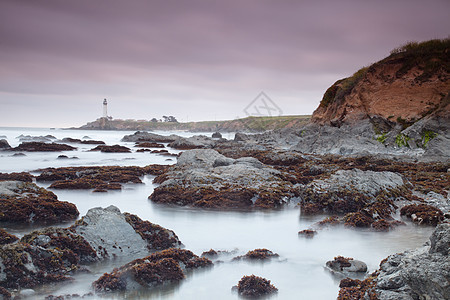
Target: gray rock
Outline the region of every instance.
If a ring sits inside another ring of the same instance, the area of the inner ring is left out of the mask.
[[[450,224],[445,223],[437,226],[430,239],[432,243],[417,249],[408,251],[390,256],[381,264],[379,274],[376,280],[375,290],[380,300],[403,299],[450,299],[450,260],[449,256],[450,238]]]
[[[330,192],[337,191],[341,189],[352,189],[355,191],[367,194],[374,196],[381,191],[386,191],[390,189],[397,188],[404,185],[405,183],[401,175],[391,172],[383,171],[385,172],[364,171],[357,169],[353,169],[351,170],[339,170],[330,176],[332,177],[322,180],[316,180],[307,185],[308,188],[311,188],[317,192]]]
[[[126,220],[124,216],[116,206],[110,206],[104,209],[99,207],[90,209],[79,224],[75,228],[76,233],[83,237],[97,253],[99,258],[110,258],[124,255],[126,256],[140,254],[145,255],[148,251],[147,244]]]
[[[195,136],[187,138],[180,137],[178,138],[167,146],[178,149],[187,149],[206,148],[210,148],[216,144],[216,141],[208,137],[201,135],[197,136]]]
[[[173,142],[177,139],[181,137],[174,135],[166,136],[153,133],[151,133],[143,131],[138,131],[131,135],[127,135],[122,138],[121,141],[126,142],[141,142],[145,141],[150,142],[158,142],[169,143]]]
[[[0,139],[0,149],[7,149],[11,148],[11,147],[7,141],[6,139]]]
[[[367,271],[367,266],[364,262],[350,258],[347,261],[349,265],[343,264],[342,261],[338,260],[328,261],[326,262],[326,266],[334,272],[336,272],[339,274],[348,276],[352,277],[353,275],[350,273],[366,273]]]
[[[212,138],[219,139],[223,138],[222,137],[222,134],[219,132],[215,132],[212,134]]]

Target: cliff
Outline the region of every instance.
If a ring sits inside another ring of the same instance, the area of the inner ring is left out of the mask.
[[[352,124],[359,120],[369,119],[383,131],[386,127],[391,128],[398,124],[405,128],[427,116],[448,117],[450,109],[450,79],[450,39],[432,40],[420,43],[410,43],[393,50],[389,56],[384,59],[358,71],[350,77],[337,81],[326,91],[319,106],[314,112],[312,118],[313,123],[340,127],[343,123]]]

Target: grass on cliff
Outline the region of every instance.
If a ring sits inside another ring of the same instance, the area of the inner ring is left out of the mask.
[[[406,74],[410,70],[415,67],[418,67],[423,73],[416,78],[416,81],[421,82],[425,82],[434,75],[441,73],[438,71],[443,71],[443,73],[450,73],[450,38],[445,39],[437,39],[421,42],[410,42],[392,50],[390,56],[384,60],[397,59],[402,63],[402,67],[397,71],[396,76],[398,78]],[[445,78],[441,78],[440,79],[445,80]]]
[[[437,74],[439,79],[443,81],[448,80],[448,76],[442,75],[450,73],[450,38],[446,39],[437,39],[421,42],[410,42],[392,50],[389,56],[382,60],[367,67],[362,68],[349,77],[337,81],[331,87],[327,89],[320,103],[320,107],[326,108],[332,103],[341,101],[346,95],[350,94],[352,90],[356,85],[372,67],[378,64],[393,61],[402,65],[396,73],[396,77],[399,78],[403,76],[416,66],[422,73],[414,79],[419,83],[426,82],[432,77]]]

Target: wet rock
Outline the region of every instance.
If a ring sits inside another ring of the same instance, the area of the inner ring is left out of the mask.
[[[364,284],[360,284],[349,288],[345,287],[341,288],[340,295],[358,295],[362,297],[357,299],[365,299],[372,295],[377,295],[377,299],[383,300],[404,299],[450,299],[450,262],[448,249],[450,244],[450,223],[438,224],[430,239],[432,241],[419,248],[392,255],[381,262],[379,270],[366,279]],[[350,299],[342,297],[340,299]]]
[[[2,139],[0,139],[0,149],[10,149],[11,147],[7,141],[8,140]]]
[[[149,251],[153,251],[166,248],[179,246],[180,242],[175,234],[171,231],[129,214],[121,214],[116,207],[111,206],[105,209],[97,208],[89,210],[87,215],[68,228],[48,228],[25,235],[18,243],[6,245],[0,248],[0,285],[7,288],[31,288],[45,283],[70,280],[73,272],[82,269],[82,265],[101,260],[123,256],[142,255],[148,255]],[[193,267],[197,262],[198,266],[203,262],[199,260],[193,260],[189,262]]]
[[[193,269],[204,267],[211,266],[212,262],[208,259],[199,257],[188,250],[176,249],[173,248],[154,253],[144,258],[135,260],[117,269],[110,273],[106,273],[93,283],[94,289],[98,292],[106,292],[135,289],[139,287],[143,287],[150,288],[159,285],[177,282],[185,278],[184,270]]]
[[[52,168],[37,170],[41,172],[41,174],[35,178],[39,182],[55,181],[49,188],[62,189],[88,189],[111,190],[121,189],[121,183],[142,183],[140,178],[146,174],[155,175],[160,175],[169,167],[165,165],[150,165],[145,167],[127,166],[123,167],[115,166],[93,167],[74,167]]]
[[[360,273],[366,273],[367,271],[367,266],[364,262],[357,260],[352,259],[354,258],[348,258],[341,256],[336,256],[333,261],[328,261],[327,260],[326,265],[330,270],[339,274],[343,274],[348,276],[349,274]]]
[[[25,135],[21,135],[15,138],[17,138],[21,142],[33,142],[46,143],[51,142],[51,141],[56,139],[57,138],[51,135],[43,136],[35,136]]]
[[[53,143],[35,142],[25,142],[23,143],[22,143],[18,146],[9,150],[14,151],[36,152],[50,152],[69,151],[76,150],[77,148],[64,144]]]
[[[317,231],[309,229],[304,229],[306,230],[299,231],[298,234],[300,236],[304,236],[308,238],[310,238],[315,237],[313,236],[317,234]]]
[[[345,214],[344,221],[346,225],[354,227],[370,227],[372,223],[381,219],[392,220],[391,215],[397,207],[394,202],[398,195],[406,192],[406,184],[401,175],[392,172],[382,171],[384,172],[364,171],[357,169],[350,170],[339,170],[334,173],[328,178],[314,180],[306,185],[298,184],[299,193],[302,197],[301,208],[303,214],[317,214],[325,212]]]
[[[250,251],[249,251],[244,255],[242,256],[238,256],[232,259],[235,261],[236,260],[240,260],[244,259],[249,260],[260,260],[260,261],[274,258],[279,257],[279,255],[267,249],[263,248],[259,249],[257,249]]]
[[[27,156],[23,153],[15,153],[11,156],[14,157],[20,157]]]
[[[216,143],[217,142],[208,137],[201,135],[198,136],[195,136],[187,138],[180,137],[178,138],[173,142],[168,145],[169,147],[181,150],[199,149],[206,148],[212,148]]]
[[[59,201],[56,195],[45,189],[39,187],[33,183],[16,181],[0,181],[0,222],[25,223],[51,223],[62,222],[75,219],[79,213],[75,205],[64,201]]]
[[[104,145],[100,145],[88,151],[98,151],[106,153],[131,153],[131,149],[127,147],[119,145],[114,145],[110,146]]]
[[[86,240],[96,252],[99,258],[110,258],[121,255],[135,255],[141,253],[145,253],[149,250],[157,250],[166,248],[179,246],[181,244],[174,232],[163,228],[159,226],[146,221],[143,221],[136,216],[129,214],[121,214],[119,208],[110,205],[107,209],[97,208],[90,209],[86,215],[80,220],[75,225],[72,229]]]
[[[260,277],[253,275],[247,276],[242,277],[237,286],[237,290],[240,295],[246,297],[260,297],[265,295],[269,295],[277,292],[279,290],[272,284],[271,284],[270,280]]]
[[[0,181],[9,180],[15,181],[32,182],[34,177],[34,176],[27,172],[21,172],[19,173],[0,173]]]
[[[242,133],[239,132],[235,134],[234,141],[239,142],[244,142],[249,140],[250,139],[249,135]]]
[[[153,142],[170,143],[175,141],[180,136],[174,135],[166,136],[153,133],[151,133],[143,131],[138,131],[133,134],[124,136],[121,141],[126,142]]]
[[[221,139],[222,138],[222,134],[219,132],[215,132],[212,134],[212,138],[217,139]]]
[[[162,148],[166,147],[162,144],[154,142],[142,142],[138,143],[135,147],[148,148]]]
[[[183,152],[179,157],[176,165],[169,167],[168,172],[154,179],[154,183],[161,183],[149,198],[154,202],[208,208],[234,209],[263,208],[278,208],[289,202],[290,198],[294,197],[292,183],[281,179],[280,172],[271,167],[264,165],[254,158],[229,159],[212,149],[197,149]]]
[[[401,208],[400,213],[403,217],[403,215],[409,218],[414,222],[418,224],[427,224],[436,225],[444,220],[444,216],[443,212],[439,209],[433,206],[425,204],[411,204]]]
[[[10,234],[3,229],[0,228],[0,245],[3,245],[13,243],[19,239],[14,235]]]
[[[83,140],[66,137],[61,140],[61,142],[66,143],[84,144],[99,145],[105,145],[105,142],[101,141],[91,140]]]

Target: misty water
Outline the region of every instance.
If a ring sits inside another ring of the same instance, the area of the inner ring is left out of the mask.
[[[75,203],[82,217],[91,208],[115,205],[123,212],[129,212],[137,215],[142,219],[158,224],[174,231],[187,249],[198,255],[210,249],[229,251],[229,255],[223,255],[213,267],[188,273],[186,279],[175,285],[166,286],[150,290],[146,289],[105,295],[96,295],[91,298],[115,299],[240,299],[232,289],[244,275],[254,274],[269,279],[280,291],[269,299],[336,299],[340,278],[334,276],[324,267],[327,260],[339,255],[366,261],[370,273],[378,268],[380,261],[391,254],[418,247],[427,241],[433,228],[427,227],[418,227],[410,222],[390,232],[375,232],[368,230],[351,229],[340,226],[327,228],[311,239],[297,236],[298,231],[308,228],[325,216],[303,217],[298,207],[290,207],[280,211],[224,212],[157,205],[147,199],[155,187],[152,183],[153,176],[145,176],[142,184],[126,184],[122,191],[109,191],[105,193],[94,193],[87,191],[53,190],[58,199]],[[77,145],[78,150],[60,153],[28,153],[24,156],[12,156],[12,152],[0,152],[0,172],[11,172],[30,171],[48,167],[110,165],[127,166],[131,165],[142,166],[150,164],[173,164],[177,159],[150,153],[110,153],[86,152],[95,145]],[[91,283],[105,273],[138,257],[124,257],[87,266],[91,272],[75,275],[72,282],[47,285],[36,289],[32,299],[43,298],[47,295],[84,294],[91,292]],[[4,136],[13,147],[19,144],[18,135],[44,136],[50,134],[59,139],[66,137],[83,139],[86,135],[95,140],[103,140],[109,145],[119,144],[132,147],[133,143],[120,142],[121,137],[134,132],[118,131],[88,131],[76,130],[13,128],[0,128],[0,136]],[[281,255],[278,259],[262,263],[254,263],[245,261],[231,262],[232,258],[257,248],[266,248]],[[6,230],[20,237],[39,227],[33,226],[7,226]],[[164,132],[168,135],[172,133],[184,136],[193,135],[186,132]],[[62,154],[79,159],[56,159]],[[233,138],[232,134],[225,134],[224,138]],[[36,183],[47,188],[49,184]],[[70,222],[57,226],[70,226]]]

